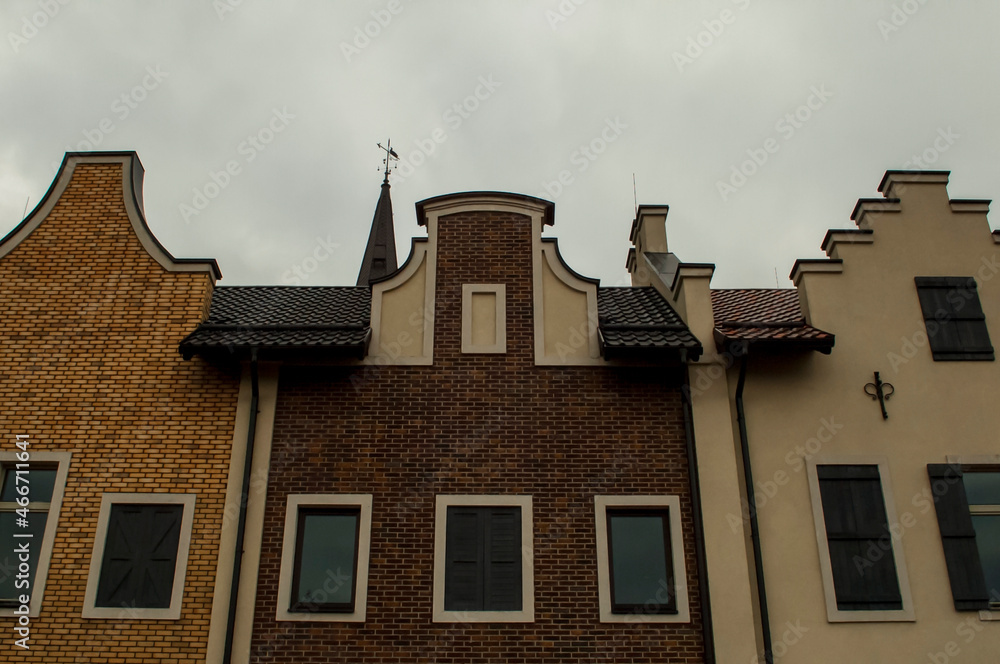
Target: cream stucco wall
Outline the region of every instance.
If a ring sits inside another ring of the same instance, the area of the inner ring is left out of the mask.
[[[432,301],[427,292],[427,261],[419,256],[418,263],[411,272],[399,279],[399,283],[387,284],[384,289],[373,289],[373,301],[377,292],[382,296],[378,304],[381,310],[377,327],[373,323],[373,330],[378,330],[378,338],[373,340],[370,357],[376,357],[389,362],[402,359],[415,360],[427,357],[425,345],[425,324],[428,317],[433,318]]]
[[[576,361],[591,359],[590,329],[590,319],[588,315],[588,293],[584,290],[579,290],[558,275],[551,266],[549,260],[543,259],[540,263],[542,274],[542,296],[539,301],[542,306],[544,326],[543,339],[544,357],[553,362],[570,364]]]
[[[708,570],[715,648],[718,662],[752,662],[761,647],[760,622],[754,585],[755,581],[749,531],[741,517],[744,497],[738,438],[735,434],[727,369],[735,359],[719,353],[713,338],[713,320],[710,296],[711,266],[687,267],[682,265],[671,298],[677,311],[702,343],[704,352],[699,361],[688,364],[688,378],[695,436],[698,452],[698,473],[702,503],[706,562]],[[665,290],[669,285],[658,282],[656,273],[651,284]]]
[[[860,225],[873,231],[871,243],[837,243],[829,249],[831,258],[842,260],[842,272],[816,271],[806,266],[795,276],[813,325],[837,335],[832,355],[808,353],[783,357],[751,355],[745,397],[773,643],[782,664],[838,662],[993,662],[1000,651],[1000,621],[982,621],[976,612],[956,612],[954,606],[925,465],[945,462],[948,455],[996,455],[1000,449],[1000,412],[995,406],[995,386],[1000,384],[1000,364],[981,361],[933,362],[913,277],[917,276],[975,276],[994,346],[1000,339],[1000,287],[998,255],[982,206],[949,202],[944,182],[937,178],[890,186],[889,192],[902,200],[896,211],[860,214]],[[855,459],[860,463],[876,463],[879,457],[886,457],[893,494],[884,496],[897,512],[901,534],[893,545],[901,548],[908,572],[900,581],[913,592],[914,622],[828,623],[805,461],[811,455]],[[884,421],[877,403],[863,392],[877,370],[895,389]],[[697,431],[700,446],[711,445],[709,431]],[[736,385],[736,368],[728,372],[727,383]]]

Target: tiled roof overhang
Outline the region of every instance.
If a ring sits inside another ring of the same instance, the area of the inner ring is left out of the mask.
[[[261,287],[217,287],[213,293],[209,316],[196,330],[181,342],[180,351],[187,357],[197,354],[213,358],[238,358],[247,356],[253,348],[270,356],[300,356],[313,358],[317,356],[364,357],[371,337],[370,320],[370,289],[366,287],[323,287],[265,286]]]
[[[624,358],[639,359],[671,358],[683,361],[696,360],[703,351],[701,344],[666,300],[653,287],[614,287],[598,289],[599,332],[602,353],[606,359]]]
[[[798,291],[794,289],[724,289],[711,291],[715,321],[714,338],[720,349],[736,344],[747,344],[759,350],[787,351],[798,350],[815,350],[829,354],[836,340],[834,335],[807,324],[799,306]]]

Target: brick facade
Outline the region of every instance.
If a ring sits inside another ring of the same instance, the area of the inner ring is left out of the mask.
[[[14,648],[13,618],[0,618],[0,662],[204,662],[239,381],[199,359],[183,361],[177,344],[202,321],[212,288],[212,277],[204,272],[168,272],[145,251],[130,223],[123,197],[123,166],[119,163],[79,163],[67,188],[44,222],[0,261],[0,401],[4,402],[0,428],[0,451],[14,451],[15,434],[30,434],[31,451],[71,451],[72,458],[40,617],[31,620],[31,651]],[[123,610],[121,619],[83,619],[81,613],[102,494],[109,492],[151,492],[196,493],[197,499],[181,620],[136,620]]]
[[[280,377],[253,634],[252,661],[281,662],[703,662],[702,616],[697,576],[678,368],[540,367],[534,364],[531,224],[526,216],[478,211],[441,217],[438,234],[434,366],[388,366],[375,369],[340,367],[284,368]],[[439,624],[431,622],[435,498],[436,494],[531,494],[534,502],[535,622],[525,624]],[[372,493],[374,498],[367,618],[365,623],[275,622],[286,496],[298,493]],[[679,494],[692,617],[689,624],[600,624],[593,496],[624,494]],[[507,288],[507,353],[499,355],[461,354],[461,298],[462,284],[502,284]]]

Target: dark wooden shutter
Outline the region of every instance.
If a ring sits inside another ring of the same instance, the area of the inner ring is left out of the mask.
[[[961,467],[953,464],[929,464],[927,468],[932,490],[944,552],[956,611],[989,609],[989,596],[976,542],[976,535],[972,522],[966,495]]]
[[[521,510],[517,507],[448,507],[446,520],[445,607],[446,611],[522,610]]]
[[[821,465],[817,468],[837,603],[839,610],[902,610],[902,602],[882,491],[878,465]]]
[[[445,610],[454,611],[482,610],[483,604],[484,534],[484,514],[482,508],[468,507],[449,507],[447,511],[446,540]]]
[[[922,313],[926,323],[929,342],[935,360],[994,360],[994,354],[979,297],[975,279],[971,277],[915,277]]]
[[[485,570],[485,610],[503,611],[508,610],[517,611],[522,609],[521,517],[520,508],[491,508],[488,513],[487,530],[487,560]]]
[[[118,504],[111,506],[101,571],[95,604],[100,607],[169,608],[172,592],[183,511],[183,505],[158,504],[152,505],[130,504]]]

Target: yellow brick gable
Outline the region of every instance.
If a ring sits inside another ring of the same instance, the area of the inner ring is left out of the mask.
[[[142,173],[133,154],[111,155],[69,155],[47,199],[0,247],[0,451],[14,451],[15,435],[30,435],[32,451],[69,451],[72,455],[40,616],[31,620],[31,651],[13,648],[13,617],[0,617],[3,662],[204,662],[208,635],[239,380],[197,358],[184,362],[177,345],[203,319],[217,273],[212,261],[178,261],[142,235],[141,192],[128,199]],[[81,615],[101,499],[102,493],[194,493],[197,498],[180,620],[134,620],[124,608],[119,619],[83,619]]]

